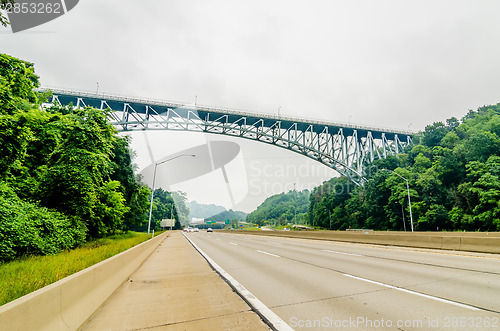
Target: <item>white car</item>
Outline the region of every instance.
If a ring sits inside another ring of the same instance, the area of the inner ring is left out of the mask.
[[[194,232],[199,232],[199,230],[200,229],[196,228],[195,227]]]
[[[208,228],[207,231],[208,232],[213,232],[212,228]]]

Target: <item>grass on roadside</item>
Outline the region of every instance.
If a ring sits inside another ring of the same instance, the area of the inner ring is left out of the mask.
[[[55,255],[41,256],[32,256],[9,262],[0,265],[0,305],[4,304],[59,280],[70,275],[102,261],[147,240],[151,236],[144,233],[127,232],[129,233],[112,236],[88,242],[84,245],[73,250],[65,251]]]
[[[261,229],[255,226],[251,227],[247,227],[242,229],[242,230],[251,231],[261,231]]]

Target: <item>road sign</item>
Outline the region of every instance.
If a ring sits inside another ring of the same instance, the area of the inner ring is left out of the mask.
[[[226,221],[225,219],[225,224],[230,224],[230,220],[228,218]]]
[[[175,226],[175,219],[162,219],[160,223],[160,226],[163,227],[171,227]]]

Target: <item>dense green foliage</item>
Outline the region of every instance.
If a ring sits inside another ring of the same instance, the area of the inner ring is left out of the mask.
[[[1,241],[0,262],[27,254],[50,254],[82,244],[86,239],[102,237],[140,225],[146,221],[145,213],[148,209],[149,189],[139,182],[134,173],[128,139],[119,137],[115,129],[107,121],[107,112],[90,108],[80,109],[53,106],[44,110],[38,106],[48,97],[35,91],[39,83],[32,64],[0,53],[0,235]]]
[[[174,192],[170,193],[160,188],[154,191],[153,198],[153,206],[151,220],[151,229],[160,230],[160,223],[162,219],[168,219],[175,218],[175,225],[174,229],[180,229],[182,225],[188,223],[189,210],[186,206],[186,196],[184,193]],[[145,224],[138,229],[141,230],[147,230],[147,224]]]
[[[403,230],[405,225],[408,229],[410,219],[406,181],[396,174],[408,179],[409,184],[415,230],[425,231],[448,230],[485,231],[500,231],[500,104],[492,106],[482,107],[475,111],[470,111],[461,121],[454,118],[447,120],[446,124],[440,122],[427,126],[425,130],[414,138],[414,142],[405,152],[397,156],[379,160],[370,165],[368,181],[362,186],[356,187],[344,177],[334,178],[313,190],[310,198],[309,215],[311,223],[327,228],[332,224],[333,229],[360,228],[369,228],[379,230]]]
[[[63,249],[74,247],[78,243],[82,242],[85,238],[85,232],[77,222],[77,224],[63,214],[48,209],[29,202],[23,201],[4,183],[0,183],[0,258],[3,260],[11,260],[20,255],[35,254],[51,254],[56,253]]]
[[[233,211],[232,209],[225,211],[224,211],[205,219],[205,221],[223,222],[227,220],[234,221],[242,221],[246,219],[247,213],[239,211]]]
[[[296,213],[297,223],[303,223],[307,214],[309,203],[309,190],[305,190],[300,192],[296,191],[290,191],[287,193],[281,193],[267,198],[262,204],[258,206],[256,210],[247,215],[246,221],[260,225],[274,223],[285,224],[288,222],[294,222]]]

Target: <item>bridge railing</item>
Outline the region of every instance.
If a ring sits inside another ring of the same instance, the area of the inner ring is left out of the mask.
[[[142,98],[88,91],[83,91],[59,88],[43,87],[38,90],[50,90],[57,94],[63,94],[72,95],[76,97],[87,97],[106,100],[112,100],[130,103],[139,103],[176,108],[180,108],[204,111],[250,117],[260,117],[273,120],[308,123],[316,125],[346,128],[376,132],[387,132],[405,135],[414,135],[415,131],[405,130],[383,127],[377,127],[366,125],[341,122],[334,122],[311,118],[299,117],[285,116],[262,112],[253,112],[242,110],[237,110],[229,108],[207,106],[205,105],[194,105],[151,98]]]

